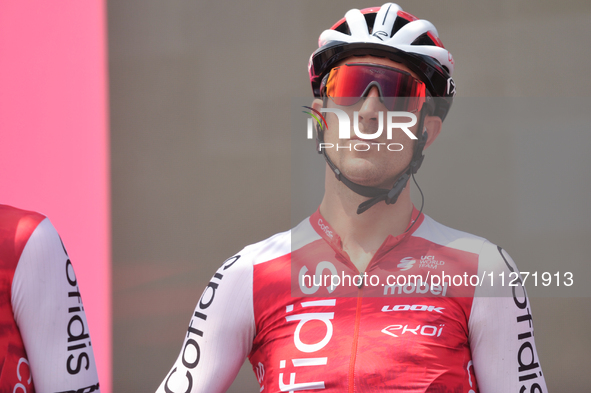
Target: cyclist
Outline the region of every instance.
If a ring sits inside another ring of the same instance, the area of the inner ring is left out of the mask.
[[[6,205],[0,205],[0,297],[0,323],[2,327],[0,338],[0,391],[18,393],[45,392],[100,392],[94,357],[86,318],[78,285],[72,264],[58,234],[48,219],[39,213],[22,210]]]
[[[320,34],[319,47],[310,57],[309,72],[315,98],[309,112],[317,119],[317,147],[327,160],[324,197],[318,210],[295,228],[248,247],[224,262],[208,284],[191,318],[180,355],[157,392],[222,392],[228,388],[245,358],[249,358],[262,392],[326,391],[469,392],[546,392],[546,387],[534,342],[530,304],[519,279],[513,287],[494,279],[519,272],[506,252],[488,240],[443,226],[412,206],[408,182],[421,166],[423,150],[436,140],[454,97],[453,58],[444,47],[433,24],[404,12],[398,5],[389,2],[381,7],[350,11],[330,29]]]

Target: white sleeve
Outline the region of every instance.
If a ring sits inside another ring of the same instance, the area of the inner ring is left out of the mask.
[[[72,391],[99,392],[97,372],[85,314],[73,268],[58,234],[47,218],[40,223],[27,241],[16,268],[13,281],[11,298],[15,319],[20,331],[30,365],[36,392],[68,392]]]
[[[250,353],[255,332],[253,304],[253,266],[243,257],[237,255],[224,262],[214,275],[204,291],[191,318],[179,357],[157,390],[158,393],[225,392],[232,383],[245,359]]]
[[[485,285],[476,289],[469,322],[469,337],[473,364],[479,391],[483,393],[495,393],[518,392],[537,393],[548,392],[535,346],[531,309],[525,289],[517,277],[518,271],[513,261],[506,252],[499,247],[487,242],[480,256],[479,265],[479,276],[485,275]]]

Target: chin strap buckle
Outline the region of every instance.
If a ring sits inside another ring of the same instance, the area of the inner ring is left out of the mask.
[[[408,171],[399,177],[392,189],[388,192],[385,198],[385,203],[389,205],[390,204],[395,204],[400,194],[405,187],[408,181],[409,177]]]
[[[335,167],[334,169],[333,167],[333,171],[337,180],[340,181],[341,181],[341,173],[339,169]]]
[[[420,136],[415,149],[409,166],[410,174],[416,174],[418,170],[421,166],[424,158],[424,154],[422,154],[428,137],[428,132],[427,134],[426,128]]]
[[[426,156],[422,155],[421,156],[413,160],[410,164],[409,169],[411,174],[415,174],[421,166],[424,158]]]

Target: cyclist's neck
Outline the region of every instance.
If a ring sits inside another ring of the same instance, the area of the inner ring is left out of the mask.
[[[347,253],[360,272],[364,272],[372,257],[389,235],[396,236],[401,235],[406,229],[411,219],[413,207],[410,197],[409,186],[403,191],[395,204],[390,205],[380,202],[361,214],[357,214],[357,206],[367,198],[354,194],[335,190],[327,187],[319,210],[322,215],[340,237],[342,242],[342,247]]]

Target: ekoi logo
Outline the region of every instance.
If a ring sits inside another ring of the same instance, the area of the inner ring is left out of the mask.
[[[442,333],[445,324],[440,324],[439,326],[425,325],[418,325],[415,327],[409,327],[409,325],[390,325],[381,330],[381,332],[390,336],[395,337],[400,337],[405,334],[409,333],[416,336],[420,335],[424,336],[439,337]]]
[[[456,93],[456,88],[454,80],[450,77],[447,81],[447,94],[450,96],[455,97]],[[453,65],[453,59],[449,59],[452,63]]]
[[[384,41],[384,38],[389,38],[389,34],[387,32],[383,31],[380,30],[373,33],[372,36],[373,36],[381,40],[382,41]]]
[[[401,269],[401,271],[405,271],[411,269],[414,265],[416,263],[416,259],[412,257],[407,257],[403,258],[397,266],[397,267]]]

